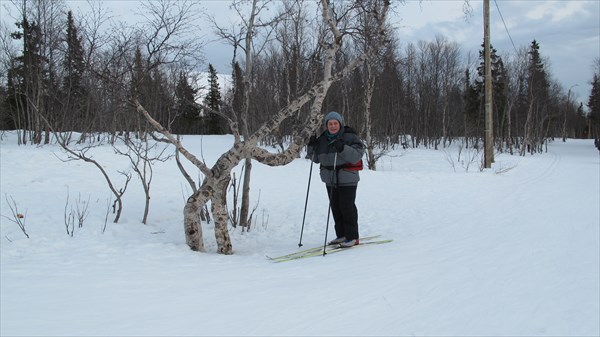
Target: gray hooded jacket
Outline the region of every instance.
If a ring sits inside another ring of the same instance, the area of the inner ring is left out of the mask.
[[[329,113],[325,118],[325,126],[330,119],[337,119],[342,127],[333,140],[342,139],[345,145],[343,151],[337,152],[330,138],[328,138],[327,131],[323,132],[317,139],[317,145],[307,147],[307,157],[315,162],[320,164],[320,176],[322,181],[328,186],[356,186],[360,180],[359,171],[348,166],[358,163],[362,159],[364,152],[364,145],[357,135],[354,129],[343,125],[343,119],[338,113]]]

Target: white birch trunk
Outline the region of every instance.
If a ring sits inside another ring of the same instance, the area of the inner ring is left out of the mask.
[[[372,68],[369,61],[365,62],[367,85],[366,84],[365,101],[365,141],[367,145],[367,158],[368,168],[371,170],[376,171],[376,163],[377,159],[374,150],[374,146],[372,138],[372,118],[371,103],[373,95],[375,84],[375,77],[372,71]]]
[[[227,190],[230,180],[230,175],[228,174],[218,181],[217,182],[217,187],[212,198],[211,208],[215,225],[215,236],[217,244],[217,252],[221,254],[229,255],[233,253],[231,241],[227,228],[229,218],[228,215],[227,204],[226,200]]]
[[[254,33],[254,23],[256,19],[257,9],[257,0],[253,0],[252,7],[245,38],[245,56],[246,60],[245,65],[244,88],[244,103],[242,109],[241,118],[242,134],[245,140],[249,137],[249,131],[247,123],[249,107],[250,107],[250,98],[252,91],[253,65],[252,48],[252,37]],[[250,182],[252,167],[252,163],[250,158],[246,158],[244,162],[244,172],[242,188],[242,198],[240,214],[240,226],[243,228],[248,226],[248,219],[250,199]]]

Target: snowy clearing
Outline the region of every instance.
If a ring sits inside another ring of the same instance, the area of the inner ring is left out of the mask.
[[[208,254],[189,251],[183,233],[183,206],[190,189],[172,160],[155,165],[148,226],[142,224],[144,193],[135,175],[125,196],[121,222],[114,224],[110,213],[103,233],[107,211],[112,201],[106,182],[94,165],[82,162],[60,162],[67,157],[56,144],[42,147],[17,146],[15,133],[4,133],[1,143],[1,304],[0,335],[5,336],[55,335],[60,336],[268,335],[287,336],[333,335],[340,336],[600,336],[600,156],[592,140],[551,141],[547,153],[523,157],[497,153],[493,168],[480,171],[478,162],[449,164],[459,156],[456,146],[445,150],[397,149],[381,160],[377,172],[362,171],[358,192],[359,223],[361,236],[380,234],[394,242],[284,263],[273,263],[264,257],[295,252],[298,247],[310,162],[299,158],[287,166],[275,168],[254,164],[251,207],[260,198],[252,231],[230,230],[235,255],[225,256],[214,253],[216,247],[211,224],[202,227]],[[315,164],[303,239],[304,248],[322,245],[325,233],[327,198]],[[185,136],[183,144],[210,164],[233,143],[230,136]],[[94,149],[94,158],[103,164],[117,185],[123,182],[117,170],[130,170],[127,159],[115,154],[110,145]],[[88,215],[81,229],[75,226],[72,237],[66,232],[64,216],[69,193],[69,209],[88,204]],[[28,239],[12,219],[10,200],[23,212]]]

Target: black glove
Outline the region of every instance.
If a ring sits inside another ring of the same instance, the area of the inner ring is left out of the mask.
[[[316,147],[318,145],[318,141],[317,137],[313,135],[313,136],[310,137],[308,144],[309,147]]]
[[[336,139],[336,140],[331,143],[331,144],[337,152],[342,152],[344,149],[344,142],[340,139]]]

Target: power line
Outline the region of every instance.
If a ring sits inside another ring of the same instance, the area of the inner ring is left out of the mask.
[[[498,2],[495,0],[494,1],[494,2],[497,8],[499,14],[504,26],[508,36],[514,49],[516,53],[518,53],[517,49],[514,43],[509,31],[502,14],[499,7]]]

